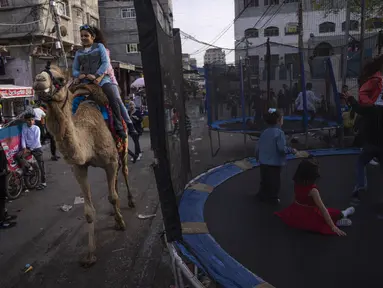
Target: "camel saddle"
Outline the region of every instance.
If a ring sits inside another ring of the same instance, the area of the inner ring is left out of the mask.
[[[72,107],[72,114],[75,114],[78,108],[81,103],[89,103],[95,105],[99,109],[111,132],[116,142],[117,146],[120,146],[121,140],[119,136],[115,132],[111,107],[109,106],[109,102],[107,97],[102,90],[101,87],[95,84],[80,84],[76,85],[71,85],[69,89],[73,94]],[[126,125],[123,120],[123,126],[126,131]]]

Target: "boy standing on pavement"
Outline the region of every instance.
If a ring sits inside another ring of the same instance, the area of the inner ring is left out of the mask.
[[[34,115],[30,114],[25,114],[24,118],[27,124],[23,126],[22,130],[21,141],[21,146],[22,150],[18,153],[18,158],[21,164],[24,169],[26,168],[31,169],[28,163],[24,160],[24,156],[30,153],[33,155],[37,162],[40,169],[41,174],[40,185],[35,189],[40,190],[44,189],[47,187],[45,175],[45,170],[43,158],[43,153],[42,146],[40,140],[40,128],[35,125]]]

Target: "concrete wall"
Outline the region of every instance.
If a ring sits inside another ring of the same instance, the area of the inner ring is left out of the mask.
[[[127,53],[126,45],[130,43],[135,44],[139,44],[139,38],[137,24],[135,18],[131,19],[123,19],[121,15],[121,9],[126,8],[134,8],[134,4],[133,1],[117,1],[99,0],[99,6],[100,20],[101,28],[106,37],[109,48],[111,52],[111,58],[118,61],[131,64],[138,66],[142,66],[141,57],[141,53]],[[170,28],[168,24],[167,18],[171,12],[171,1],[169,5],[169,0],[160,0],[161,6],[157,4],[157,0],[153,0],[153,6],[159,22],[170,35],[171,33],[172,22]],[[161,9],[164,8],[165,12]]]
[[[27,53],[26,49],[19,49],[12,51],[11,55],[16,58],[12,60],[7,60],[7,64],[5,66],[5,75],[0,75],[0,79],[14,79],[15,85],[22,86],[31,86],[33,82],[32,81],[32,68],[30,60],[29,53]]]
[[[121,16],[121,8],[134,8],[133,1],[99,1],[100,24],[101,28],[106,38],[108,47],[111,52],[111,59],[135,65],[141,65],[141,53],[127,53],[126,49],[126,45],[130,43],[139,43],[139,39],[136,21],[136,19],[123,19]]]

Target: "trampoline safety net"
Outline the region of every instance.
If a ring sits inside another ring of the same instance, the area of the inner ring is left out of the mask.
[[[308,102],[307,109],[308,123],[303,122],[303,99],[299,96],[302,91],[298,56],[291,59],[291,65],[277,65],[272,63],[263,67],[253,67],[246,58],[238,61],[233,65],[219,65],[215,64],[205,65],[205,70],[207,101],[208,123],[211,129],[224,132],[236,132],[253,134],[262,131],[266,126],[263,120],[263,115],[271,108],[278,108],[284,113],[285,121],[283,129],[289,134],[300,133],[306,131],[331,128],[342,124],[341,113],[341,106],[337,84],[334,77],[333,64],[334,59],[327,57],[317,57],[315,66],[309,71],[305,71],[306,98]],[[315,103],[313,107],[308,103]]]
[[[153,165],[168,242],[181,239],[181,229],[177,206],[177,196],[181,194],[190,177],[190,161],[188,139],[186,128],[186,115],[183,91],[182,57],[180,31],[172,28],[168,22],[163,19],[158,19],[155,12],[162,8],[158,2],[149,0],[134,1],[139,35],[147,98],[148,103],[151,143],[155,159]],[[173,115],[178,115],[178,122],[176,128],[172,121]]]

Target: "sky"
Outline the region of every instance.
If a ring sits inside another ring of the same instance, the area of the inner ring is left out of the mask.
[[[179,28],[183,31],[191,35],[197,39],[211,44],[219,34],[233,22],[234,18],[234,0],[173,0],[174,28]],[[182,44],[183,53],[190,53],[192,58],[196,58],[199,66],[203,66],[204,51],[209,48],[202,44],[197,43],[191,40],[182,39]],[[230,28],[214,45],[221,47],[234,48],[234,24]],[[232,52],[226,57],[226,62],[229,63],[234,61],[234,53]]]

